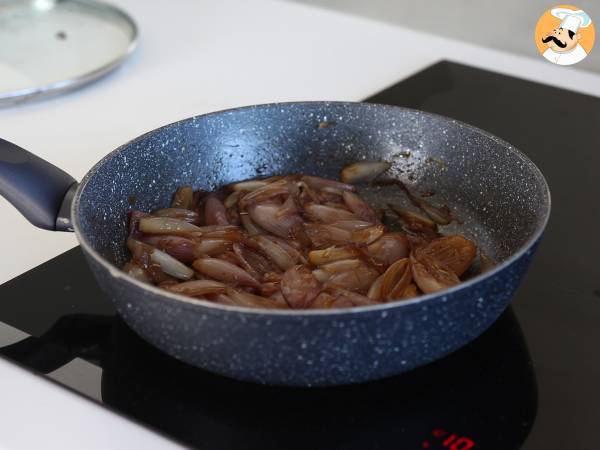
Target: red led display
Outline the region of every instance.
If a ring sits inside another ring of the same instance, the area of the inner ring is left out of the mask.
[[[437,440],[424,440],[421,447],[427,449],[432,448],[432,442],[437,446],[434,448],[441,448],[449,450],[470,450],[475,448],[475,443],[470,437],[460,436],[454,433],[450,434],[446,431],[440,428],[432,430],[431,436]]]

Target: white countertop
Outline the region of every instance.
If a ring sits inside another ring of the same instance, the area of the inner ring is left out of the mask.
[[[104,79],[73,93],[0,111],[0,137],[14,142],[48,160],[80,179],[95,162],[121,144],[153,128],[194,115],[241,105],[294,100],[360,100],[443,58],[581,92],[600,96],[600,76],[571,67],[554,66],[542,59],[530,59],[334,12],[291,3],[260,0],[249,2],[241,0],[209,1],[192,0],[168,1],[119,0],[119,5],[133,16],[140,29],[140,46],[124,66]],[[33,448],[53,442],[58,449],[76,445],[71,435],[81,433],[85,448],[120,447],[137,448],[131,436],[146,439],[144,431],[47,382],[0,361],[0,420],[4,427],[24,431],[8,437],[0,432],[0,448]],[[24,219],[4,200],[0,198],[0,243],[4,256],[0,261],[0,284],[75,246],[75,235],[37,230]],[[36,413],[36,405],[59,405],[60,413],[52,415],[51,408]],[[167,448],[171,443],[157,440],[155,448]],[[30,433],[25,430],[36,430],[39,424],[45,424],[43,433]],[[104,437],[94,445],[94,434]],[[125,424],[120,426],[108,425],[116,420]],[[73,429],[73,419],[79,420]]]

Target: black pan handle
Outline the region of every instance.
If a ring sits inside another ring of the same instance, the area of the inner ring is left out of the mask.
[[[70,206],[77,184],[76,180],[62,170],[18,146],[0,138],[0,194],[12,204],[35,226],[49,230],[72,231],[70,216]]]

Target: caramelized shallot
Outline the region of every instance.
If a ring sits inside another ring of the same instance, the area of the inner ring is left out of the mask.
[[[391,164],[383,161],[375,162],[369,162],[365,161],[361,162],[355,163],[345,167],[341,172],[341,180],[345,183],[356,183],[375,178],[390,168]]]
[[[298,265],[289,268],[284,274],[281,281],[281,291],[290,307],[297,309],[309,308],[313,301],[319,294],[321,290],[320,284],[309,269],[306,266]]]
[[[396,184],[404,190],[412,203],[423,211],[427,216],[395,206],[389,206],[401,219],[404,232],[393,230],[382,224],[382,210],[366,203],[351,183],[373,179],[391,167],[388,162],[360,162],[344,168],[341,181],[306,175],[279,176],[233,183],[212,192],[193,192],[190,186],[182,186],[174,195],[170,206],[150,212],[134,211],[130,213],[127,245],[133,257],[122,269],[136,280],[155,285],[172,293],[207,300],[221,305],[250,308],[302,309],[313,308],[348,308],[397,301],[441,290],[458,284],[474,261],[478,250],[474,242],[459,235],[441,236],[437,227],[451,221],[449,208],[435,206],[412,194],[398,180],[383,180],[382,184]],[[481,252],[480,268],[485,269],[486,258]]]

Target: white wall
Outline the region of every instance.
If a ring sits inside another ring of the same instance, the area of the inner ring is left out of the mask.
[[[441,35],[534,57],[539,57],[533,38],[536,22],[544,11],[561,2],[544,0],[429,0],[425,1],[415,0],[294,0],[294,1],[326,7]],[[595,48],[587,58],[576,66],[577,68],[600,72],[600,37],[597,33]],[[600,0],[578,0],[574,5],[584,9],[591,17],[596,27],[600,26]],[[453,55],[447,55],[450,60]]]

